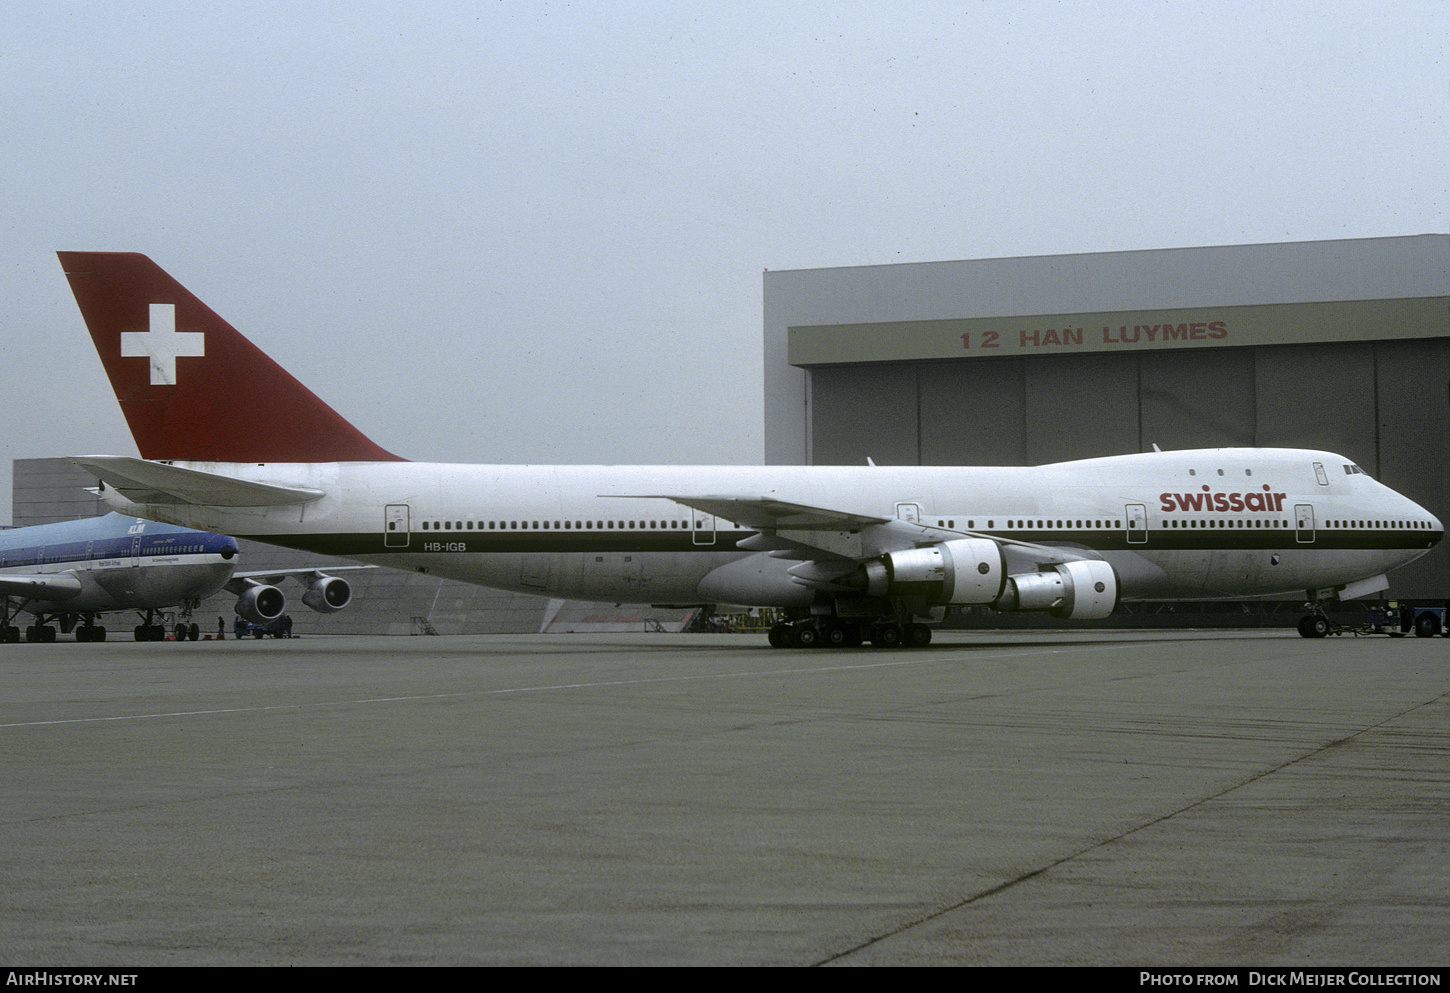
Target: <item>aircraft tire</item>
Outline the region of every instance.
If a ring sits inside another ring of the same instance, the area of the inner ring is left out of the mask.
[[[1416,637],[1435,637],[1441,633],[1441,626],[1439,618],[1429,613],[1424,613],[1416,617],[1414,626]]]
[[[818,646],[821,642],[820,632],[811,624],[802,624],[795,627],[792,632],[792,644],[798,648],[813,648]]]
[[[1316,638],[1325,638],[1329,632],[1329,623],[1325,618],[1315,616],[1309,618],[1307,626],[1309,632],[1309,637]]]
[[[845,626],[838,624],[833,624],[825,629],[823,642],[827,646],[833,648],[847,647],[849,640],[849,636]]]
[[[884,648],[895,648],[900,646],[903,640],[904,632],[898,624],[892,623],[881,623],[874,628],[871,639],[874,646]]]
[[[94,642],[104,642],[106,639],[106,630],[104,626],[97,625],[92,627],[91,632],[91,640]]]
[[[785,624],[776,624],[769,629],[768,636],[769,644],[774,648],[782,648],[789,647],[790,641],[790,627]]]
[[[174,640],[177,642],[185,641],[187,637],[187,629],[184,624],[178,623],[173,632]]]
[[[913,623],[908,625],[905,633],[907,644],[912,647],[924,647],[930,644],[932,637],[932,629],[925,624]]]

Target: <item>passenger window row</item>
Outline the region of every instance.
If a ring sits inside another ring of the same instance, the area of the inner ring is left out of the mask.
[[[425,521],[421,522],[421,531],[431,531],[456,530],[460,531],[570,530],[690,530],[690,521],[670,520],[601,520],[597,521],[543,520],[477,521],[471,520]],[[705,522],[701,520],[695,523],[697,528],[705,529]]]
[[[1075,528],[1080,529],[1120,529],[1122,525],[1121,520],[1101,519],[1052,520],[1012,519],[1004,522],[1005,529],[1031,530]],[[944,518],[937,521],[937,527],[956,529],[956,519]],[[966,530],[976,530],[977,524],[975,519],[967,519],[965,523]],[[987,519],[986,529],[993,529],[997,527],[995,519]]]

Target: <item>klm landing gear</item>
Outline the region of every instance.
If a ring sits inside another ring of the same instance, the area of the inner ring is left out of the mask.
[[[26,627],[25,640],[30,643],[53,643],[56,639],[56,627],[46,624],[36,624]]]
[[[883,648],[924,647],[932,641],[932,629],[924,624],[913,622],[903,623],[893,619],[861,622],[847,621],[834,618],[812,618],[774,625],[769,631],[769,643],[775,648],[858,647],[869,641],[873,646]]]
[[[145,622],[136,626],[133,631],[136,642],[164,641],[166,637],[166,630],[164,624],[156,623],[154,610],[148,609],[146,613]]]
[[[19,611],[13,608],[9,596],[0,597],[0,643],[19,643],[21,639],[21,633],[20,628],[12,623]]]
[[[106,628],[88,621],[75,627],[75,637],[78,642],[102,642],[106,640]]]

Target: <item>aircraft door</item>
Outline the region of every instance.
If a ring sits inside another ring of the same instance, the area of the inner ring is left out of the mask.
[[[1303,504],[1295,506],[1296,530],[1296,542],[1301,543],[1313,543],[1315,539],[1315,531],[1316,527],[1314,509],[1312,505]]]
[[[141,555],[142,536],[134,535],[132,542],[129,567],[124,570],[123,592],[128,595],[137,595],[140,589]]]
[[[1126,541],[1131,544],[1147,543],[1147,514],[1145,505],[1137,504],[1126,505]]]
[[[714,515],[706,514],[699,511],[693,511],[692,516],[694,524],[693,531],[693,544],[698,545],[713,545],[716,540],[716,519]]]
[[[914,523],[920,523],[920,506],[914,502],[896,503],[896,514],[898,519]]]
[[[410,507],[406,504],[391,504],[385,506],[385,522],[384,543],[385,547],[407,547],[409,543],[410,527]]]

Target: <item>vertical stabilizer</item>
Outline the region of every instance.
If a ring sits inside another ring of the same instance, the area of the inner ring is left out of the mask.
[[[143,254],[131,253],[58,252],[61,264],[143,459],[232,462],[401,461],[398,457],[382,450]]]

